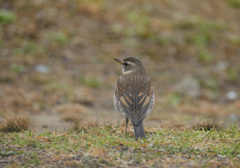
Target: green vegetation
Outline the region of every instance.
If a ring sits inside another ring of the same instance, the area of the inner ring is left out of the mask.
[[[173,94],[169,94],[167,97],[167,99],[168,103],[174,106],[176,106],[180,104],[182,100],[182,97],[178,94],[177,94],[171,93]]]
[[[58,91],[66,93],[72,93],[73,89],[73,85],[69,83],[63,81],[59,81],[52,79],[50,80],[45,82],[44,85],[43,89],[46,91],[50,92],[54,92]]]
[[[214,59],[213,55],[208,51],[206,47],[199,47],[199,52],[197,58],[197,60],[201,63],[211,63]]]
[[[102,83],[100,79],[98,78],[93,78],[85,76],[80,76],[79,79],[80,83],[89,87],[94,88],[100,88],[102,85]]]
[[[12,51],[13,54],[17,56],[22,56],[26,57],[28,56],[32,57],[40,55],[43,55],[44,51],[44,48],[43,47],[39,47],[39,44],[35,43],[37,42],[32,41],[28,40],[30,41],[25,41],[21,39],[18,40],[21,42],[21,47],[16,48],[15,47]]]
[[[184,167],[188,165],[203,166],[211,167],[213,164],[220,164],[224,162],[227,166],[239,166],[240,162],[240,147],[238,143],[240,136],[240,130],[233,126],[227,129],[223,129],[217,130],[213,128],[208,131],[187,129],[186,130],[158,129],[147,129],[147,140],[135,140],[132,132],[129,131],[127,138],[124,132],[124,128],[117,125],[103,125],[91,124],[87,126],[81,125],[85,128],[77,132],[70,130],[66,132],[56,132],[44,131],[40,133],[36,133],[31,131],[32,130],[18,133],[0,133],[0,143],[4,144],[1,148],[0,157],[6,160],[11,156],[20,156],[15,158],[14,163],[19,166],[27,167],[32,165],[37,166],[49,166],[54,165],[86,167],[87,166],[95,167],[104,166],[110,167],[133,166],[159,166],[180,165]]]
[[[239,76],[236,68],[232,67],[233,68],[229,68],[227,71],[228,76],[231,81],[237,81]]]
[[[240,6],[240,0],[228,0],[229,5],[234,8],[239,8]]]
[[[126,25],[119,23],[112,24],[112,31],[119,34],[129,37],[139,37],[144,38],[149,37],[150,33],[149,35],[150,31],[148,29],[150,19],[147,13],[147,11],[144,11],[144,10],[140,12],[136,10],[132,10],[131,12],[127,13],[127,15],[125,15],[125,18],[129,24]]]
[[[12,12],[7,10],[0,9],[0,24],[5,24],[14,22],[16,20],[16,16],[15,13]]]
[[[53,32],[55,33],[48,34],[47,39],[49,39],[51,41],[61,44],[67,44],[67,43],[69,39],[69,38],[66,33],[62,32]]]
[[[208,78],[204,79],[202,83],[204,87],[206,87],[211,90],[217,90],[219,84],[217,79],[213,77],[212,78]]]
[[[238,35],[231,37],[230,36],[229,40],[232,44],[239,45],[240,45],[240,36],[236,36]]]
[[[195,16],[191,16],[186,20],[181,20],[176,26],[176,27],[184,32],[185,36],[184,38],[186,43],[193,45],[197,48],[198,52],[197,59],[200,63],[210,63],[214,61],[214,57],[211,53],[207,47],[212,43],[214,42],[214,37],[216,37],[215,33],[225,29],[228,27],[216,21],[208,20],[204,20]]]
[[[12,63],[10,68],[11,68],[12,71],[16,73],[21,73],[25,71],[26,70],[25,66],[14,63]]]

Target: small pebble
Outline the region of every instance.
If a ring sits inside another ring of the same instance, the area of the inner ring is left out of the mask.
[[[237,93],[234,91],[229,91],[226,96],[227,99],[231,100],[235,100],[237,97]]]
[[[49,73],[50,70],[49,69],[47,66],[41,64],[37,64],[39,65],[36,65],[34,69],[36,69],[34,70],[40,73],[46,74]]]

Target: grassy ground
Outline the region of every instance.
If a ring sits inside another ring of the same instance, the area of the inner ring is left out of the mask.
[[[118,77],[121,73],[121,69],[112,58],[116,57],[123,58],[127,56],[137,56],[143,61],[154,88],[156,99],[154,111],[148,119],[149,126],[157,123],[158,126],[167,121],[172,124],[193,124],[205,121],[212,122],[222,122],[227,126],[234,122],[240,125],[240,99],[239,79],[240,69],[239,65],[240,25],[239,0],[210,0],[201,1],[182,0],[178,2],[165,0],[147,2],[143,0],[134,1],[122,0],[115,0],[113,4],[112,0],[79,0],[54,2],[50,1],[0,0],[0,88],[0,122],[10,115],[27,116],[30,121],[30,126],[39,129],[47,127],[51,129],[65,127],[70,124],[63,124],[63,120],[70,121],[73,116],[77,116],[110,120],[119,118],[115,113],[112,101],[113,88]],[[182,80],[190,78],[197,87],[190,90],[188,84],[179,88]]]
[[[125,135],[123,126],[106,123],[101,125],[97,124],[93,124],[81,125],[77,131],[70,130],[66,131],[44,131],[40,133],[29,131],[25,131],[18,133],[0,133],[0,161],[0,165],[8,167],[17,167],[21,166],[26,167],[44,167],[42,166],[51,167],[55,166],[64,167],[217,167],[240,167],[240,147],[239,143],[240,135],[240,130],[233,126],[227,129],[196,130],[192,129],[184,129],[180,130],[165,128],[158,129],[154,128],[146,128],[147,139],[136,141],[132,132],[132,127],[129,128],[127,138]]]

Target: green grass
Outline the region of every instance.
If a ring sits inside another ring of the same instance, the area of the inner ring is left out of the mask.
[[[26,69],[26,67],[25,66],[14,63],[12,63],[10,67],[11,70],[16,73],[21,73],[25,71]]]
[[[43,87],[44,91],[51,92],[56,92],[58,91],[66,94],[68,93],[72,93],[73,91],[74,86],[70,83],[64,81],[60,81],[56,79],[54,79],[47,81],[47,78],[45,83],[44,81],[44,83]]]
[[[161,165],[186,166],[215,166],[212,164],[222,164],[239,166],[240,162],[240,147],[239,143],[240,135],[240,130],[234,126],[227,129],[217,130],[212,128],[210,131],[196,130],[149,129],[146,140],[141,140],[135,141],[133,133],[129,132],[126,138],[123,127],[116,125],[95,126],[91,127],[86,127],[80,131],[74,131],[70,130],[65,132],[58,132],[44,131],[40,133],[36,133],[31,131],[32,130],[19,133],[0,133],[0,159],[5,160],[10,160],[10,156],[15,158],[14,163],[25,167],[36,166],[51,166],[56,165],[60,166],[95,167],[100,167],[104,166],[109,167],[144,166],[150,166],[157,167]],[[13,164],[13,162],[9,162],[8,165]]]
[[[54,32],[49,34],[48,34],[47,38],[51,41],[61,44],[67,44],[69,40],[69,38],[65,32]]]
[[[210,90],[216,91],[217,90],[218,90],[220,84],[219,83],[218,76],[215,75],[215,74],[211,74],[213,75],[210,75],[210,77],[206,77],[200,81],[201,85],[206,88]]]
[[[0,12],[0,24],[5,24],[14,22],[16,20],[16,16],[15,13],[12,12],[7,10],[1,9]]]
[[[238,72],[236,68],[232,67],[233,68],[229,68],[227,71],[227,74],[230,80],[233,81],[237,81],[238,79]]]
[[[168,103],[174,106],[179,105],[182,101],[182,97],[178,94],[169,94],[167,97],[167,99]]]
[[[239,8],[240,6],[240,0],[228,0],[229,7],[230,6],[234,8]]]
[[[80,75],[78,81],[82,84],[91,88],[100,88],[102,85],[102,81],[98,78],[94,78],[83,75]]]
[[[209,52],[207,48],[203,47],[199,47],[199,52],[197,56],[197,60],[201,63],[205,64],[210,63],[212,63],[214,59],[214,56]]]
[[[240,36],[236,35],[234,36],[228,38],[230,39],[228,39],[230,43],[232,43],[234,45],[240,45]]]
[[[13,54],[17,56],[21,56],[28,57],[26,56],[34,57],[39,55],[43,55],[45,51],[43,47],[39,47],[39,44],[33,41],[26,41],[22,39],[18,39],[17,42],[21,44],[21,47],[14,48],[12,51]]]

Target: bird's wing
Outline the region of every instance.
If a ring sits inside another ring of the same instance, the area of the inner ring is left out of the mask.
[[[116,93],[120,101],[123,108],[127,115],[135,125],[138,125],[145,117],[145,115],[148,109],[153,93],[153,88],[151,87],[151,83],[149,80],[146,84],[134,93],[132,89],[120,90],[116,90],[115,94]]]

